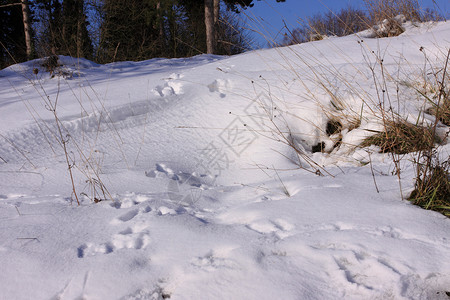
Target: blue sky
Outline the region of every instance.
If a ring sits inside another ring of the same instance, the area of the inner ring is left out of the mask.
[[[262,0],[260,1],[254,0],[254,7],[245,10],[243,14],[252,19],[257,19],[260,25],[255,25],[254,21],[250,23],[251,28],[259,33],[253,35],[257,42],[263,47],[266,43],[267,38],[269,40],[278,35],[278,41],[281,39],[285,31],[283,21],[291,29],[298,27],[298,20],[303,19],[316,14],[326,12],[330,10],[337,11],[349,5],[353,7],[364,9],[364,0],[287,0],[283,3],[278,3],[274,0]],[[450,0],[419,0],[420,6],[433,8],[437,4],[440,12],[448,17],[450,9]]]

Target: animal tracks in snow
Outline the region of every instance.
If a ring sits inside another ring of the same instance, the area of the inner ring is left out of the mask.
[[[231,91],[232,85],[230,80],[218,79],[217,79],[208,85],[208,86],[209,91],[212,93],[216,92],[219,93],[220,97],[222,98],[226,97],[226,94],[230,89]]]
[[[184,77],[184,75],[175,73],[168,76],[170,77],[163,80],[167,81],[162,85],[159,85],[154,88],[153,91],[154,94],[161,97],[165,97],[174,95],[178,95],[183,94],[183,89],[184,83],[176,80],[178,80]]]
[[[341,278],[345,284],[347,282],[359,287],[369,290],[382,290],[386,280],[380,281],[380,274],[383,274],[385,279],[388,277],[390,281],[395,282],[399,280],[405,270],[399,271],[385,258],[373,256],[370,254],[362,250],[350,250],[343,255],[337,255],[334,259],[338,268],[337,272],[341,274],[341,277],[337,273],[335,278]],[[399,268],[406,268],[403,266],[399,266]]]
[[[125,222],[129,221],[135,217],[139,212],[139,210],[137,209],[132,209],[118,218],[119,221]]]
[[[111,205],[111,211],[115,212],[109,223],[112,233],[101,243],[84,243],[76,249],[77,258],[84,258],[104,254],[112,258],[121,253],[133,256],[151,256],[153,262],[158,263],[157,246],[160,232],[155,228],[155,224],[172,224],[172,220],[176,222],[184,221],[187,214],[205,222],[194,222],[198,228],[204,228],[205,223],[215,227],[214,233],[221,232],[226,228],[240,233],[256,248],[250,253],[239,244],[212,245],[204,241],[198,250],[178,253],[184,262],[180,272],[208,277],[212,274],[219,276],[229,276],[245,269],[249,264],[254,265],[263,270],[270,268],[276,263],[281,263],[288,268],[315,266],[327,274],[329,286],[339,295],[356,295],[361,299],[376,295],[381,299],[392,299],[394,295],[405,295],[405,298],[413,298],[417,284],[402,287],[403,282],[411,280],[416,272],[413,264],[401,258],[402,251],[408,251],[408,245],[420,245],[430,243],[425,237],[408,235],[406,231],[386,224],[377,226],[359,221],[334,219],[321,220],[302,213],[304,210],[286,211],[284,215],[273,213],[275,207],[292,205],[292,201],[302,201],[302,197],[288,196],[272,189],[257,189],[245,188],[223,189],[224,205],[216,210],[208,210],[205,205],[216,205],[205,200],[195,207],[171,199],[167,193],[149,194],[138,194],[132,193],[121,195],[120,200]],[[174,182],[198,189],[202,187],[208,188],[201,177],[194,174],[178,172],[163,164],[157,164],[153,170],[146,172],[146,177],[163,183]],[[241,198],[239,193],[250,193],[254,196],[247,202],[230,206]],[[429,274],[421,274],[418,279],[426,286]],[[148,297],[160,297],[154,290],[149,290],[144,293]],[[326,185],[325,188],[340,188],[340,185]],[[359,240],[367,240],[369,244],[358,244]],[[435,281],[443,280],[438,273]],[[392,253],[400,255],[393,258]],[[309,185],[304,189],[311,189]]]
[[[216,250],[212,250],[203,256],[198,257],[192,260],[191,263],[195,267],[205,271],[214,271],[218,269],[235,269],[240,268],[238,263],[228,257],[232,249],[218,249]]]
[[[177,182],[181,184],[185,184],[197,188],[204,189],[208,189],[210,185],[208,182],[213,180],[207,175],[205,174],[190,173],[184,172],[179,171],[177,172],[173,170],[166,165],[165,164],[157,163],[154,170],[149,171],[144,173],[146,176],[152,178],[167,178]]]
[[[123,201],[117,201],[110,205],[117,209],[120,213],[117,217],[110,221],[110,225],[122,227],[115,235],[114,233],[107,242],[99,244],[89,243],[85,243],[77,248],[77,257],[82,258],[99,254],[109,254],[124,249],[133,249],[137,250],[146,248],[149,244],[151,240],[150,235],[149,226],[145,220],[144,216],[152,211],[151,206],[147,203],[153,199],[147,196],[131,194],[123,197]],[[125,209],[125,213],[121,211]],[[126,224],[126,228],[122,226]]]
[[[148,232],[147,226],[141,226],[137,225],[139,226],[128,227],[113,235],[109,242],[100,244],[86,243],[78,247],[77,252],[77,257],[82,258],[99,254],[109,254],[119,250],[126,249],[134,249],[138,250],[147,247],[151,240],[149,230]]]
[[[265,235],[275,236],[276,240],[281,240],[294,234],[293,230],[295,229],[295,226],[289,222],[281,218],[269,218],[263,217],[255,210],[249,210],[245,211],[234,211],[231,213],[225,213],[219,216],[219,220],[225,224],[239,224],[243,225],[247,228],[260,234]]]
[[[108,243],[97,245],[90,243],[85,243],[77,248],[77,254],[78,258],[84,258],[90,256],[92,256],[98,254],[106,254],[111,253],[113,252],[113,248],[112,244]]]
[[[248,228],[262,234],[274,233],[278,238],[283,239],[292,235],[291,231],[296,227],[283,219],[276,219],[274,220],[258,220],[251,223],[247,225]]]
[[[142,249],[146,247],[150,242],[150,236],[147,230],[143,230],[141,229],[137,230],[129,227],[124,230],[113,236],[112,243],[115,249]]]
[[[122,224],[130,221],[140,214],[144,214],[148,213],[152,211],[152,208],[148,205],[141,205],[143,206],[130,208],[124,213],[123,213],[116,218],[111,221],[111,224],[114,225]]]
[[[117,227],[116,233],[113,233],[107,241],[99,244],[87,242],[81,245],[77,248],[77,257],[83,258],[100,254],[108,254],[125,249],[136,250],[145,249],[151,242],[151,237],[150,226],[151,218],[173,215],[185,214],[187,210],[169,199],[167,199],[167,194],[163,193],[153,195],[151,194],[141,194],[129,193],[120,197],[120,199],[110,204],[111,207],[117,210],[118,214],[108,224]],[[193,211],[194,216],[197,214]]]
[[[212,184],[213,178],[205,174],[189,173],[180,171],[176,172],[164,164],[157,163],[155,169],[145,173],[146,176],[152,178],[165,178],[169,179],[167,186],[167,195],[170,201],[178,205],[191,206],[202,199],[203,191],[210,189]]]

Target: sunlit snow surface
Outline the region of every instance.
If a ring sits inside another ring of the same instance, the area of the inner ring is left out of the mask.
[[[157,59],[140,62],[122,62],[100,65],[67,57],[60,57],[61,73],[51,78],[38,60],[12,66],[0,72],[0,299],[209,299],[448,299],[446,292],[450,291],[450,222],[438,213],[421,209],[401,199],[411,192],[415,175],[410,155],[402,159],[401,189],[390,156],[377,153],[376,147],[362,149],[354,148],[363,138],[381,128],[376,106],[381,103],[410,120],[416,120],[426,101],[414,89],[433,81],[430,71],[442,68],[450,45],[450,24],[411,26],[399,38],[371,39],[365,33],[289,47],[251,52],[231,57],[201,56],[185,59]],[[48,101],[56,102],[56,111],[61,124],[81,205],[74,202],[68,168]],[[93,203],[85,174],[94,169],[113,198]],[[348,128],[341,132],[342,146],[333,150],[334,140],[325,133],[326,125],[333,114]],[[320,166],[321,176],[282,141],[279,131]],[[321,141],[331,153],[311,153],[312,147]],[[382,92],[380,58],[383,62],[387,92]],[[449,156],[449,143],[438,148],[443,159]],[[359,128],[344,123],[362,116]]]

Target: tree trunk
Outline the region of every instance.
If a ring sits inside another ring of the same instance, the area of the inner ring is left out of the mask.
[[[168,15],[167,13],[168,19],[168,26],[169,32],[168,40],[169,48],[172,53],[171,52],[172,57],[177,57],[178,53],[177,50],[178,46],[177,37],[177,30],[176,15],[172,6],[171,5],[168,9]]]
[[[218,51],[219,35],[219,25],[220,7],[220,0],[214,0],[214,32],[215,38],[214,43],[214,48],[216,52]]]
[[[214,0],[214,22],[217,27],[217,25],[219,20],[220,10],[220,0]]]
[[[159,43],[161,48],[160,51],[164,51],[165,45],[165,40],[166,40],[164,28],[164,19],[163,12],[161,6],[161,1],[158,1],[156,6],[158,19],[159,33]]]
[[[207,53],[210,54],[214,54],[215,52],[215,39],[214,12],[214,0],[204,0],[205,6],[205,19],[206,33]]]
[[[27,59],[31,59],[32,52],[31,33],[30,25],[29,20],[29,14],[28,1],[26,0],[21,0],[22,11],[23,15],[23,20],[25,36],[26,51]]]
[[[164,38],[164,21],[162,12],[161,7],[161,3],[159,0],[157,3],[158,25],[159,23],[159,34],[160,38]]]
[[[84,16],[84,3],[81,1],[78,5],[77,27],[76,38],[76,46],[77,52],[76,54],[78,58],[83,57],[85,57],[84,49],[83,44],[82,25],[85,23]]]

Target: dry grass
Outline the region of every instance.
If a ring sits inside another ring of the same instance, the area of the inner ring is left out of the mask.
[[[421,7],[418,0],[364,0],[365,10],[347,7],[338,12],[330,11],[326,13],[313,16],[300,21],[300,27],[292,30],[285,37],[281,45],[289,45],[320,40],[327,36],[344,36],[356,33],[368,29],[372,29],[373,37],[379,38],[397,36],[404,32],[403,22],[408,21],[417,22],[434,21],[438,21],[446,19],[436,10],[439,8],[428,8],[424,10]]]
[[[348,80],[349,75],[309,53],[296,53],[293,47],[285,48],[293,53],[295,59],[278,50],[283,64],[279,63],[303,85],[306,92],[300,96],[317,102],[328,119],[326,126],[318,125],[318,130],[325,136],[336,138],[331,154],[335,149],[347,151],[339,145],[350,148],[377,145],[382,153],[389,153],[392,158],[395,168],[392,173],[398,176],[400,193],[402,193],[401,179],[402,167],[407,153],[415,153],[414,167],[417,171],[415,182],[416,189],[408,199],[424,208],[437,210],[441,212],[449,207],[448,168],[449,162],[439,163],[436,145],[446,139],[437,135],[437,127],[449,124],[449,107],[448,92],[444,91],[448,57],[442,66],[435,66],[436,60],[430,61],[426,58],[426,70],[418,70],[426,77],[432,73],[436,80],[432,83],[425,79],[425,84],[434,86],[430,93],[419,91],[411,85],[408,92],[399,92],[400,78],[385,68],[383,55],[378,51],[369,48],[361,38],[361,49],[367,60],[367,66],[373,73],[365,78],[373,78],[376,91],[367,90],[357,82]],[[327,14],[300,21],[300,27],[289,32],[282,44],[289,45],[321,39],[326,35],[345,35],[372,28],[374,34],[370,37],[387,37],[396,36],[404,32],[403,26],[406,21],[417,22],[443,20],[442,16],[434,10],[422,10],[417,0],[365,0],[366,14],[355,11],[359,15],[351,15],[351,10]],[[402,117],[403,103],[412,100],[404,97],[412,91],[416,92],[433,105],[428,112],[437,117],[433,120],[428,116],[424,116],[426,104],[414,124]],[[347,132],[359,127],[363,123],[375,121],[383,124],[383,130],[373,131],[373,135],[365,140],[359,145],[345,144],[340,137]],[[330,98],[330,105],[325,104],[310,89],[308,81],[317,83]],[[309,158],[310,151],[300,151],[290,139],[286,138],[286,144],[298,152],[301,157],[308,160],[311,166],[317,164]],[[311,148],[312,152],[323,152],[331,150],[320,138],[319,143]],[[350,103],[347,103],[347,95],[337,92],[345,89],[351,92]],[[355,71],[364,76],[366,70],[360,70],[355,66]],[[282,137],[282,133],[277,127],[278,135]],[[269,44],[277,45],[272,39]],[[398,70],[403,67],[399,61]],[[412,62],[401,62],[408,65]],[[305,80],[305,74],[310,74]],[[354,103],[360,103],[358,108]],[[330,81],[329,74],[333,75]]]
[[[61,96],[60,94],[62,82],[67,84],[67,80],[71,78],[71,74],[66,70],[59,60],[59,56],[52,56],[41,60],[41,65],[44,69],[44,72],[49,72],[50,78],[54,78],[56,86],[56,91],[50,93],[45,88],[41,79],[28,79],[31,85],[40,96],[42,101],[42,105],[53,115],[54,124],[46,123],[42,117],[36,113],[36,109],[31,104],[28,110],[37,124],[46,124],[44,128],[39,127],[48,144],[56,155],[53,145],[59,146],[63,152],[72,190],[71,197],[80,205],[80,194],[96,203],[103,200],[109,199],[113,199],[111,195],[100,177],[100,170],[102,161],[92,158],[92,154],[96,151],[90,147],[86,148],[84,137],[82,141],[78,140],[65,125],[65,122],[61,120],[59,115]],[[84,189],[87,193],[83,192],[79,193],[79,186],[78,181],[83,178],[86,185]],[[81,108],[85,110],[79,96],[73,93]],[[95,106],[94,100],[88,97],[91,104]],[[101,119],[99,119],[97,129],[99,131]],[[39,74],[33,70],[34,75]]]
[[[336,13],[330,11],[324,14],[319,14],[303,20],[300,27],[293,30],[286,36],[282,44],[285,45],[290,45],[294,44],[321,40],[327,36],[344,36],[358,32],[369,28],[367,17],[364,11],[350,7],[347,7]]]
[[[450,218],[450,190],[449,173],[450,161],[448,157],[441,161],[439,151],[436,147],[436,143],[444,142],[438,137],[437,130],[437,126],[449,126],[450,106],[448,85],[447,83],[450,78],[448,71],[448,65],[450,57],[450,50],[448,50],[442,68],[434,69],[432,76],[435,82],[430,90],[432,96],[411,86],[418,94],[425,98],[425,102],[432,105],[426,112],[435,116],[434,121],[427,126],[418,125],[410,123],[397,117],[396,121],[392,121],[387,118],[386,112],[383,119],[384,127],[384,132],[378,132],[364,141],[361,146],[377,145],[383,153],[393,153],[394,161],[398,167],[399,160],[395,161],[394,154],[403,154],[417,152],[413,161],[416,172],[415,182],[413,191],[408,198],[411,202],[425,209],[437,211]],[[447,127],[447,136],[449,131]]]
[[[449,94],[444,91],[443,92],[443,99],[441,99],[442,103],[441,105],[432,104],[432,107],[427,110],[427,113],[432,115],[436,117],[441,123],[447,126],[450,126],[450,101]]]
[[[399,15],[403,15],[407,20],[412,21],[422,21],[420,6],[418,0],[364,0],[365,5],[367,9],[369,17],[369,20],[372,25],[381,24],[384,20],[389,19],[393,19]]]
[[[368,21],[375,37],[387,37],[398,36],[404,32],[403,23],[406,21],[416,22],[437,21],[443,20],[444,18],[439,12],[434,9],[429,9],[423,10],[420,5],[418,0],[364,0],[364,2],[368,12]]]
[[[416,174],[415,189],[408,198],[411,202],[424,208],[440,212],[450,218],[450,173],[450,160],[448,157],[441,162],[438,151],[430,146],[429,148],[419,152],[415,160]],[[436,128],[439,122],[449,126],[449,87],[447,83],[450,79],[448,71],[448,65],[450,58],[450,50],[448,50],[445,62],[443,68],[439,71],[432,73],[437,84],[435,89],[437,93],[435,96],[436,102],[432,102],[433,104],[432,110],[435,116],[435,120],[433,126],[433,134],[436,135]]]
[[[408,198],[413,203],[425,209],[437,211],[450,218],[450,175],[449,170],[450,164],[450,160],[448,159],[442,163],[432,157],[429,158],[425,160],[425,163],[416,162],[417,170],[417,178],[415,184],[415,188]]]
[[[447,96],[441,108],[441,112],[439,116],[440,121],[447,126],[450,126],[450,100],[447,93]]]
[[[440,142],[433,133],[432,128],[413,124],[405,121],[387,121],[384,125],[385,130],[381,132],[376,132],[376,134],[369,137],[360,145],[363,147],[374,145],[380,147],[380,152],[387,153],[404,154],[428,149],[434,147],[434,144]]]

